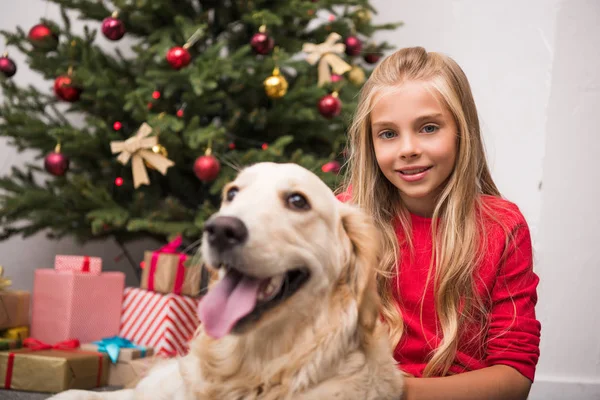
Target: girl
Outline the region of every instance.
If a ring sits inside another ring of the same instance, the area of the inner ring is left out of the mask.
[[[344,190],[337,198],[355,203],[372,215],[384,238],[384,253],[378,269],[378,287],[383,302],[382,317],[388,325],[398,366],[407,374],[405,399],[527,399],[539,356],[540,325],[535,314],[538,279],[532,268],[532,249],[528,225],[516,205],[503,199],[492,179],[485,158],[477,112],[468,81],[462,70],[451,58],[416,47],[400,50],[380,63],[363,87],[355,118],[349,132],[349,164]]]

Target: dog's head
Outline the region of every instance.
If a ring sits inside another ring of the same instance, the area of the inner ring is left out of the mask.
[[[218,338],[230,333],[241,334],[258,326],[290,322],[292,316],[318,312],[324,300],[342,285],[346,285],[359,304],[368,285],[373,285],[373,269],[377,261],[378,241],[376,231],[365,215],[356,209],[337,200],[331,190],[313,173],[295,164],[259,163],[242,170],[234,181],[225,186],[220,210],[205,223],[202,247],[202,255],[207,264],[218,271],[219,278],[202,300],[199,311],[204,330],[212,337]]]

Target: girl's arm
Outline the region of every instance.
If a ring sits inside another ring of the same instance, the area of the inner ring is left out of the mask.
[[[531,386],[531,381],[511,367],[503,365],[495,365],[490,367],[446,377],[426,378],[405,378],[405,390],[401,400],[479,400],[483,399],[490,400],[526,400]]]

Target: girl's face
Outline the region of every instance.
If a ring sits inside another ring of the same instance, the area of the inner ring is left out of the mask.
[[[379,167],[388,180],[399,189],[402,199],[409,210],[413,213],[424,216],[431,216],[435,207],[437,195],[441,192],[454,167],[457,154],[457,126],[451,113],[425,86],[423,82],[407,81],[400,86],[399,90],[384,94],[376,97],[374,107],[371,113],[371,126],[374,149]]]

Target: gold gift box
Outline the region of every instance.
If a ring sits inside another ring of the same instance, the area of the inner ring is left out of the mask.
[[[166,294],[175,292],[175,284],[180,257],[180,254],[160,253],[157,258],[152,291]],[[200,294],[200,287],[202,271],[202,265],[200,264],[187,266],[189,259],[184,262],[185,273],[180,295],[195,297]],[[142,271],[141,283],[140,288],[148,290],[149,278],[152,260],[154,251],[146,251],[144,254],[144,267]]]
[[[44,350],[34,351],[24,348],[16,350],[0,352],[0,382],[4,382],[6,389],[52,393],[56,393],[70,389],[90,389],[107,385],[108,380],[109,366],[108,356],[101,353],[60,350]],[[7,379],[7,373],[11,375],[11,379]],[[6,381],[10,381],[7,388]]]
[[[30,293],[26,291],[0,290],[0,330],[29,325]]]

